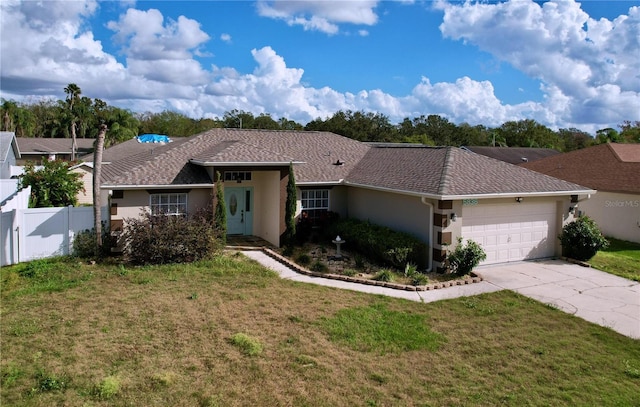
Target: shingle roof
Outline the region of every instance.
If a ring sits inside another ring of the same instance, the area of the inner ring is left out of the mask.
[[[285,166],[294,161],[297,185],[346,183],[393,190],[422,195],[443,196],[462,196],[490,194],[511,194],[577,192],[589,189],[497,160],[452,147],[430,147],[411,145],[370,145],[327,132],[244,130],[238,129],[214,129],[186,138],[179,138],[165,145],[139,143],[133,139],[104,151],[103,186],[152,186],[198,184],[210,184],[212,180],[203,165]]]
[[[575,192],[589,190],[582,186],[533,172],[517,166],[453,147],[376,147],[371,149],[359,164],[349,175],[347,179],[348,183],[388,189],[400,190],[410,193],[429,195],[442,197],[451,196],[495,195]]]
[[[578,183],[599,190],[613,192],[640,193],[640,144],[615,144],[607,143],[539,160],[532,163],[522,164],[523,167],[572,182]]]
[[[17,137],[18,145],[22,154],[71,154],[72,144],[72,138],[41,138]],[[76,138],[77,151],[85,152],[92,151],[95,139]]]
[[[20,158],[19,157],[20,153],[18,146],[13,143],[15,136],[14,132],[8,132],[2,131],[0,134],[0,162],[5,162],[8,156],[9,150],[13,147],[15,150],[16,157]]]
[[[285,131],[272,131],[216,128],[187,138],[175,138],[173,142],[163,145],[147,145],[131,140],[105,150],[103,161],[111,163],[103,166],[103,185],[170,185],[196,183],[208,183],[212,181],[203,168],[193,163],[223,164],[234,163],[241,165],[278,164],[285,165],[292,161],[305,163],[295,167],[296,180],[298,184],[311,183],[339,183],[370,148],[364,144],[329,132]],[[333,165],[339,159],[344,165]]]
[[[513,164],[520,164],[524,162],[530,162],[554,155],[560,154],[560,152],[556,150],[548,148],[536,148],[514,147],[502,147],[480,146],[467,146],[462,148],[473,152],[479,154]]]

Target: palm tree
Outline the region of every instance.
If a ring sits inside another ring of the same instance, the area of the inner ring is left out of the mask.
[[[74,113],[74,105],[79,99],[81,92],[80,87],[74,83],[70,83],[67,87],[64,88],[64,92],[68,95],[66,101],[70,111],[71,115],[71,123],[70,130],[72,138],[72,154],[71,158],[74,162],[77,148],[76,137],[76,119]]]
[[[94,151],[93,174],[93,196],[94,218],[94,225],[96,236],[95,254],[97,258],[100,256],[103,243],[102,240],[101,205],[100,183],[102,158],[105,136],[108,129],[107,125],[101,123]]]

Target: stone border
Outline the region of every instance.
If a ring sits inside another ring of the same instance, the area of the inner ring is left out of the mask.
[[[481,282],[483,279],[481,276],[474,273],[461,279],[419,286],[407,285],[361,278],[343,275],[317,272],[309,270],[297,264],[289,259],[266,247],[260,248],[253,248],[253,250],[261,250],[270,257],[299,273],[304,275],[337,280],[368,285],[377,286],[408,291],[426,291]]]

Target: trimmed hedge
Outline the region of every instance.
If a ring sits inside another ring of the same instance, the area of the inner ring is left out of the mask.
[[[423,241],[408,233],[397,231],[387,227],[356,219],[340,219],[333,222],[327,229],[328,237],[333,239],[338,235],[345,241],[350,249],[380,264],[404,270],[407,263],[411,263],[425,266],[427,246]]]

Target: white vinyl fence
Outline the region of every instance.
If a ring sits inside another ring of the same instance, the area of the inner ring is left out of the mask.
[[[0,213],[0,266],[8,265],[31,260],[62,255],[67,255],[71,253],[74,236],[81,231],[93,228],[94,222],[93,207],[63,207],[61,208],[45,208],[15,209]],[[104,221],[108,220],[108,207],[103,207],[102,212]]]

